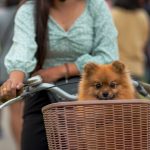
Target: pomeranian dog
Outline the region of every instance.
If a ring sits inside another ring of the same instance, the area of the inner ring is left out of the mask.
[[[81,77],[81,80],[79,84],[78,95],[78,100],[105,100],[124,99],[135,99],[136,97],[136,93],[133,85],[132,82],[130,74],[127,68],[122,62],[118,61],[115,61],[110,64],[106,64],[102,65],[93,63],[89,63],[85,65],[83,73]]]

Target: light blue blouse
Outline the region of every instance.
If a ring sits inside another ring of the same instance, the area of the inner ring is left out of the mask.
[[[67,32],[50,16],[48,22],[48,34],[49,38],[48,43],[49,49],[44,63],[43,68],[45,68],[71,62],[75,63],[80,72],[82,70],[84,65],[89,62],[94,62],[102,64],[111,62],[118,59],[117,31],[112,20],[111,14],[104,0],[86,0],[86,7],[83,13],[76,19],[74,23]],[[16,15],[15,20],[15,31],[13,39],[13,44],[10,50],[5,59],[5,63],[7,70],[9,73],[14,70],[20,70],[26,73],[26,74],[32,72],[36,65],[37,59],[36,61],[35,54],[37,49],[37,45],[35,41],[34,11],[34,2],[29,1],[22,5],[19,9]]]

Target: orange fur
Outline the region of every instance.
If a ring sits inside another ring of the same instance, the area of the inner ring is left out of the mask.
[[[81,80],[79,84],[78,95],[78,100],[94,100],[101,99],[99,100],[116,99],[134,99],[136,96],[134,87],[129,73],[126,67],[122,62],[118,61],[114,61],[114,62],[110,64],[106,64],[102,65],[93,63],[89,63],[85,65],[84,70],[82,75]]]

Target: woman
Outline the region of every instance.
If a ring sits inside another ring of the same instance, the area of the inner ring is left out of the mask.
[[[65,78],[72,78],[75,76],[79,76],[85,64],[90,61],[103,64],[112,62],[114,60],[118,59],[117,42],[117,33],[113,23],[111,15],[107,6],[104,0],[35,0],[33,1],[28,1],[21,6],[17,13],[15,21],[15,32],[13,40],[13,44],[5,60],[5,64],[9,73],[9,79],[2,85],[0,94],[4,97],[16,95],[16,90],[19,90],[23,85],[24,79],[34,72],[34,75],[40,75],[44,82],[55,82],[59,80],[63,80]],[[42,107],[50,103],[55,99],[58,100],[51,94],[49,98],[45,90],[37,94],[33,95],[25,101],[24,117],[24,121],[22,137],[22,150],[47,150],[48,148],[46,139],[41,110]]]
[[[127,65],[135,79],[142,80],[144,79],[145,69],[144,71],[145,65],[145,63],[144,50],[148,40],[149,32],[149,20],[148,16],[144,10],[142,8],[144,4],[144,0],[115,0],[113,10],[112,8],[112,13],[116,27],[117,27],[119,35],[118,38],[119,47],[120,59]]]

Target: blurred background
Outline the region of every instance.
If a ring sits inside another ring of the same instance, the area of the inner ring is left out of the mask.
[[[0,112],[0,150],[19,150],[20,148],[21,131],[22,125],[22,109],[20,101],[19,103],[16,103],[8,107]],[[12,43],[12,41],[14,30],[14,19],[18,6],[21,1],[22,0],[0,0],[0,84],[1,84],[6,80],[8,76],[4,65],[4,59]]]
[[[10,123],[10,113],[9,108],[5,108],[7,109],[3,110],[1,120],[1,124],[0,139],[0,149],[3,150],[17,150],[17,146],[15,141],[14,138],[14,137],[11,130]]]
[[[119,33],[118,39],[118,43],[120,55],[120,59],[125,62],[126,62],[131,71],[132,77],[138,80],[142,80],[145,82],[150,83],[150,28],[149,22],[150,14],[150,0],[106,0],[113,17],[115,25]],[[21,131],[22,121],[22,104],[18,103],[4,109],[0,114],[0,150],[19,150],[20,144]],[[4,58],[8,51],[12,43],[13,32],[14,22],[14,17],[18,7],[17,7],[21,0],[0,0],[0,85],[7,79],[7,75],[6,70],[4,66]]]

